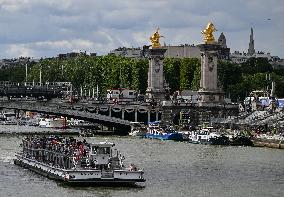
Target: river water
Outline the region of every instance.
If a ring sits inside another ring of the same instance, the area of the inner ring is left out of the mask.
[[[183,142],[164,141],[126,137],[110,136],[101,136],[85,138],[88,142],[98,142],[107,140],[115,143],[117,148],[126,156],[125,164],[135,163],[139,167],[144,169],[145,173],[146,182],[140,184],[136,187],[69,187],[53,180],[48,179],[26,169],[20,167],[13,164],[14,153],[20,150],[19,145],[23,136],[7,135],[0,135],[0,197],[4,197],[8,196],[15,197],[39,197],[43,196],[50,197],[110,197],[115,196],[119,197],[132,196],[152,197],[159,196],[163,197],[167,196],[174,197],[184,196],[203,197],[248,197],[264,197],[273,196],[277,197],[284,196],[284,150],[252,147],[227,147],[191,144]]]

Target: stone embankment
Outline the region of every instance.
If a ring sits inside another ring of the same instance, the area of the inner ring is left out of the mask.
[[[0,125],[0,135],[79,135],[79,130],[71,129],[61,129],[43,128],[31,126],[10,125]]]
[[[284,140],[276,139],[259,138],[257,138],[253,140],[253,143],[255,147],[264,147],[273,148],[280,149],[284,149]]]

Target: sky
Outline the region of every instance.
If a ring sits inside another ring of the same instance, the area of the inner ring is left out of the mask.
[[[278,0],[163,0],[0,0],[0,58],[16,58],[21,56],[37,58],[44,57],[54,57],[61,53],[84,51],[104,55],[117,47],[141,47],[145,45],[150,45],[149,37],[159,26],[161,35],[166,36],[160,40],[162,44],[172,45],[189,44],[200,44],[204,41],[201,32],[211,20],[218,31],[214,35],[216,40],[222,31],[226,37],[228,47],[233,51],[247,52],[249,40],[250,28],[254,28],[255,51],[269,52],[273,55],[284,58],[284,0]]]

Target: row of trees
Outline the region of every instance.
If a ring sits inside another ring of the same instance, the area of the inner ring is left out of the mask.
[[[271,89],[271,85],[272,81],[276,82],[276,89],[275,94],[279,97],[284,97],[284,70],[278,69],[280,70],[274,70],[272,66],[269,62],[267,58],[250,58],[248,61],[242,64],[236,64],[229,62],[224,61],[220,61],[218,65],[218,77],[226,93],[226,97],[230,97],[234,100],[239,100],[239,99],[243,100],[251,91],[256,90],[264,90]],[[270,80],[268,77],[270,74]]]
[[[84,55],[80,55],[74,58],[63,59],[55,58],[41,59],[39,63],[30,65],[28,69],[28,81],[34,81],[38,83],[41,69],[43,82],[47,81],[51,82],[56,81],[70,81],[78,89],[82,86],[90,89],[98,86],[101,93],[105,93],[107,89],[114,88],[124,88],[135,89],[141,93],[145,93],[147,86],[148,59],[134,59],[110,55],[98,57],[92,57]],[[284,97],[284,74],[283,70],[273,70],[267,59],[263,58],[251,58],[245,63],[240,65],[225,61],[218,61],[218,76],[220,83],[227,96],[234,100],[243,99],[251,91],[257,89],[262,89],[268,86],[272,82],[266,79],[266,74],[271,74],[271,80],[276,81],[276,95],[280,97]],[[164,61],[164,70],[165,78],[169,85],[171,93],[177,90],[181,91],[186,89],[199,90],[200,72],[200,60],[196,58],[166,58]],[[0,80],[8,80],[16,82],[23,82],[25,79],[25,66],[17,65],[19,66],[9,67],[0,71]]]

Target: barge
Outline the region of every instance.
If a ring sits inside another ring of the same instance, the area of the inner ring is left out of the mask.
[[[16,153],[14,161],[15,164],[31,170],[46,177],[67,183],[73,185],[80,185],[84,184],[91,185],[109,185],[134,184],[137,182],[144,182],[145,180],[143,176],[144,172],[133,164],[128,167],[124,166],[123,161],[125,158],[118,150],[114,149],[115,144],[110,142],[88,143],[85,141],[80,141],[71,137],[67,138],[50,136],[49,138],[43,137],[39,138],[27,137],[22,141],[22,152]]]

